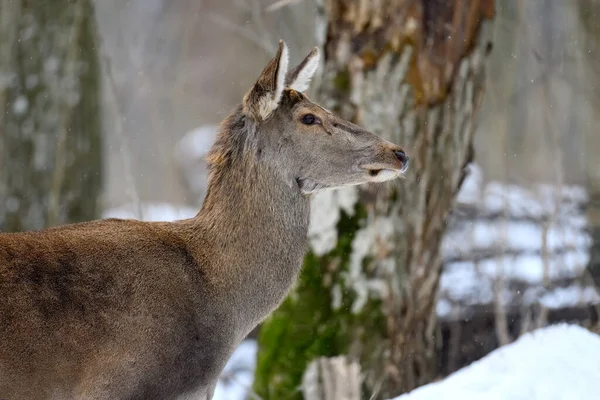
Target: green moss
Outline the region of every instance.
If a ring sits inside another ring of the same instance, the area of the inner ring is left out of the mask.
[[[370,336],[373,328],[382,332],[384,320],[380,312],[371,312],[352,315],[349,311],[354,298],[352,291],[343,289],[342,306],[336,310],[332,309],[331,285],[324,284],[331,279],[323,280],[327,273],[334,282],[343,285],[342,272],[347,269],[354,237],[366,217],[366,209],[357,203],[353,217],[343,213],[337,227],[339,235],[337,246],[327,255],[320,257],[311,252],[306,255],[302,272],[296,289],[261,327],[258,340],[259,350],[254,386],[255,392],[264,399],[303,399],[299,388],[302,376],[309,362],[320,356],[333,356],[347,353],[352,338],[367,333],[356,331],[356,327],[367,327]],[[375,302],[375,309],[380,310],[379,305]]]
[[[344,70],[339,71],[335,77],[334,80],[334,87],[341,93],[345,93],[349,91],[351,87],[350,75],[348,69],[342,69]]]

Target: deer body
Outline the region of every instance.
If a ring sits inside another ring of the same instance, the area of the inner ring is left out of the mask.
[[[0,234],[0,399],[210,399],[223,366],[239,342],[283,301],[298,275],[306,247],[309,212],[308,193],[327,188],[396,178],[406,167],[407,157],[399,148],[309,102],[298,90],[304,90],[315,70],[318,53],[314,50],[296,69],[287,72],[287,49],[282,41],[278,52],[239,106],[221,125],[221,132],[209,156],[211,171],[208,193],[201,210],[195,218],[172,222],[147,222],[112,219],[67,225],[34,232]]]

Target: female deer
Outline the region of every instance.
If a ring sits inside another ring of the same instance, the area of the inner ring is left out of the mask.
[[[221,124],[219,136],[208,157],[211,168],[208,193],[202,208],[195,218],[166,223],[111,219],[61,226],[34,232],[0,233],[0,399],[210,399],[222,368],[240,340],[283,301],[299,272],[306,246],[309,215],[309,193],[324,189],[395,179],[407,168],[408,156],[398,147],[312,103],[303,93],[318,65],[318,52],[315,48],[299,66],[288,72],[288,49],[281,40],[277,54],[245,96],[241,105]]]

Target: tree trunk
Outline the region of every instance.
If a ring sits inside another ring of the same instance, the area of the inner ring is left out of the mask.
[[[584,133],[584,159],[589,200],[587,207],[587,220],[592,241],[588,269],[596,285],[600,288],[600,158],[598,154],[600,147],[600,136],[597,129],[597,123],[592,122],[585,125],[578,126]],[[600,60],[600,25],[596,22],[600,12],[600,0],[582,0],[578,4],[581,22],[586,36],[582,52],[584,61],[584,82],[591,80],[589,86],[593,93],[584,93],[590,100],[593,110],[597,110],[600,91],[597,89],[599,84],[597,72],[595,66]]]
[[[97,217],[101,187],[101,131],[99,69],[96,41],[96,27],[91,0],[55,0],[34,2],[23,0],[0,0],[0,231],[15,231],[36,229],[58,224],[92,219]]]
[[[316,80],[319,85],[314,97],[326,107],[392,141],[405,147],[412,160],[406,179],[388,184],[343,189],[318,194],[312,199],[311,243],[297,287],[280,308],[263,324],[259,337],[259,352],[254,390],[265,399],[302,399],[300,388],[303,372],[311,360],[324,356],[348,355],[361,363],[364,396],[391,397],[431,381],[435,375],[436,323],[435,301],[441,269],[440,246],[448,213],[464,177],[464,168],[473,158],[472,142],[477,112],[483,94],[484,80],[484,61],[491,48],[489,23],[494,14],[494,1],[390,0],[327,0],[320,8],[317,37],[324,50],[323,76]]]

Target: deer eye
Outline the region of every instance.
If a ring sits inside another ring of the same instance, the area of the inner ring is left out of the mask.
[[[302,116],[301,121],[303,124],[307,125],[311,125],[320,123],[320,122],[316,116],[312,114],[306,114]]]

